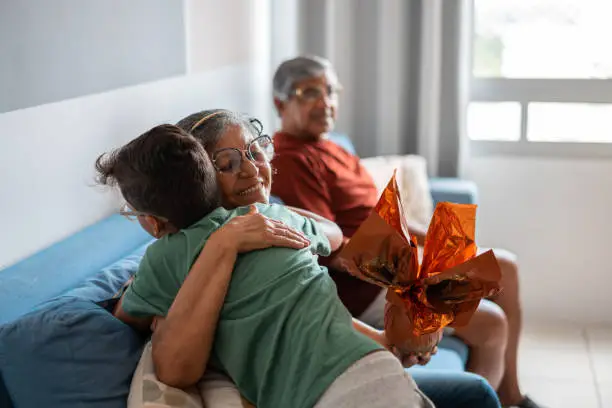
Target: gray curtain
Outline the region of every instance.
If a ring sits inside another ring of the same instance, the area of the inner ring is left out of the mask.
[[[351,136],[361,157],[392,154],[418,154],[427,158],[430,175],[452,177],[460,175],[462,161],[466,154],[465,121],[468,98],[471,38],[471,0],[299,0],[298,6],[299,52],[321,55],[330,59],[335,65],[345,89],[341,97],[338,130]]]

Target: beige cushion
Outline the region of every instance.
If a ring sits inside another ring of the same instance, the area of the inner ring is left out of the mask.
[[[193,387],[187,390],[170,387],[158,380],[154,371],[151,342],[148,342],[144,349],[139,363],[133,376],[128,401],[127,408],[203,408],[202,399],[197,388]]]
[[[423,157],[414,155],[404,155],[402,156],[384,156],[367,158],[361,159],[361,162],[372,176],[380,194],[387,184],[392,176],[394,169],[397,169],[397,180],[401,195],[402,202],[404,206],[409,221],[427,228],[433,213],[433,202],[429,188],[427,173],[426,161]]]
[[[154,371],[151,342],[148,342],[144,349],[138,366],[133,376],[128,402],[128,408],[254,408],[242,398],[236,386],[227,376],[211,370],[207,370],[202,379],[197,385],[184,390],[168,386],[157,379]]]

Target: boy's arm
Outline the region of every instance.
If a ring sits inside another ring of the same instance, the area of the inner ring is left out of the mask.
[[[125,311],[122,306],[123,299],[124,295],[122,295],[113,312],[114,316],[120,320],[124,323],[130,326],[138,331],[142,333],[146,333],[149,329],[153,321],[153,317],[136,317],[132,316]]]

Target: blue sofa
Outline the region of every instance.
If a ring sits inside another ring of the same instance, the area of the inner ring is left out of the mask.
[[[124,283],[137,269],[139,261],[151,239],[139,226],[117,215],[113,215],[14,265],[0,271],[0,408],[21,407],[87,407],[112,408],[125,406],[132,374],[136,366],[145,340],[110,314],[104,301],[114,296]],[[427,367],[418,369],[441,368],[463,371],[468,353],[467,347],[456,338],[444,338],[438,353]],[[431,181],[431,192],[435,200],[443,199],[459,202],[475,202],[476,190],[473,184],[458,180],[441,179]]]

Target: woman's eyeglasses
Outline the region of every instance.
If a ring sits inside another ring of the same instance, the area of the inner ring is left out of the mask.
[[[302,101],[307,102],[314,102],[319,100],[325,96],[330,99],[334,99],[337,98],[342,89],[342,87],[338,85],[337,86],[328,85],[324,86],[309,86],[301,88],[298,88],[293,91],[293,95]]]
[[[236,148],[226,148],[215,151],[212,156],[212,161],[216,170],[222,173],[230,173],[235,174],[239,172],[242,166],[244,158],[256,163],[262,164],[270,161],[273,154],[273,146],[272,139],[265,134],[254,139],[248,144],[244,150]]]

